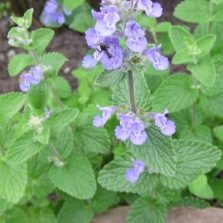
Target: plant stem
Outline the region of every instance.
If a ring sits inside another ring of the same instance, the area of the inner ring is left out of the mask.
[[[134,83],[132,71],[129,70],[128,73],[128,84],[129,96],[129,100],[131,108],[131,109],[135,114],[137,110],[136,107],[135,101],[134,90]]]
[[[5,149],[0,143],[0,158],[2,155],[2,158],[5,154]]]
[[[196,128],[197,118],[197,103],[196,101],[193,105],[192,110],[192,126],[194,130]]]
[[[154,41],[157,46],[158,43],[158,39],[155,31],[152,30],[151,33]]]
[[[60,154],[56,148],[53,144],[49,143],[48,145],[50,149],[53,154],[54,155],[62,162],[64,162],[64,160],[62,156]]]
[[[214,4],[212,0],[210,0],[209,5],[209,12],[210,18],[212,16],[214,9]],[[208,21],[207,28],[207,30],[210,34],[212,26],[212,22]]]
[[[59,97],[54,87],[51,85],[51,91],[54,98],[57,104],[60,108],[64,108],[64,104],[63,103]]]
[[[196,100],[193,105],[192,108],[192,126],[194,130],[196,128],[197,118],[197,102],[199,101]],[[197,87],[197,81],[196,77],[192,74],[193,81],[193,85]]]

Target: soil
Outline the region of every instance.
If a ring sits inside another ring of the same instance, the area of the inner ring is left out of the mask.
[[[73,89],[76,89],[77,82],[70,73],[75,68],[79,66],[82,59],[87,49],[84,37],[81,34],[68,29],[67,27],[63,27],[63,28],[56,30],[55,38],[48,49],[48,51],[55,51],[59,52],[63,54],[68,58],[69,62],[66,63],[61,72],[62,75],[67,79],[68,79],[71,84]],[[7,65],[10,58],[20,51],[18,49],[12,48],[8,45],[7,40],[7,32],[11,26],[9,18],[2,18],[0,21],[0,93],[18,90],[18,77],[12,78],[8,76],[7,71]],[[179,0],[175,0],[171,1],[167,0],[157,0],[162,4],[164,8],[164,15],[162,16],[162,20],[167,20],[175,23],[178,21],[172,16],[175,5],[181,1]],[[94,6],[98,5],[97,0],[90,0]],[[36,5],[42,6],[43,0],[38,0],[39,4]],[[35,8],[38,8],[35,10],[39,13],[40,9],[34,5]],[[37,24],[38,26],[38,21],[34,20]]]
[[[201,209],[190,207],[180,207],[178,208],[174,208],[169,211],[166,223],[222,223],[223,215],[223,210],[219,208],[211,208]],[[125,223],[129,211],[129,207],[120,207],[108,211],[95,217],[92,223]]]

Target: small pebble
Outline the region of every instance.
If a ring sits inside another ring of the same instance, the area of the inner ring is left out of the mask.
[[[3,53],[1,53],[0,56],[0,61],[4,61],[5,59],[5,57]]]
[[[70,73],[71,69],[70,67],[65,67],[64,70],[65,75],[66,74]]]
[[[13,57],[16,53],[14,49],[10,49],[7,53],[7,56],[9,59]]]

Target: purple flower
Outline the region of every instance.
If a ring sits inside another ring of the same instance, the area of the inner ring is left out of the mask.
[[[132,143],[136,145],[140,145],[144,144],[148,136],[145,130],[145,127],[143,123],[138,117],[133,117],[135,116],[131,113],[127,113],[129,114],[121,114],[117,117],[120,121],[120,125],[117,126],[115,130],[115,134],[116,138],[122,141],[125,141],[129,139]]]
[[[140,145],[144,144],[147,138],[147,133],[145,131],[145,127],[143,123],[139,120],[137,120],[132,124],[131,128],[130,137],[131,142],[136,145]]]
[[[105,39],[105,41],[104,46],[107,47],[107,50],[104,50],[100,45],[100,50],[103,54],[101,58],[101,62],[103,65],[105,69],[110,70],[114,70],[119,68],[120,67],[121,67],[123,59],[123,51],[121,47],[120,47],[118,43],[118,39],[113,37],[109,37]]]
[[[125,35],[129,38],[127,38],[127,46],[131,51],[136,52],[142,53],[146,48],[147,44],[147,40],[145,37],[145,31],[141,28],[139,24],[138,24],[134,21],[130,21],[126,23],[125,31]]]
[[[19,78],[19,82],[20,90],[23,92],[28,92],[31,86],[30,80],[31,76],[31,74],[29,73],[25,73],[21,74]]]
[[[59,26],[65,23],[66,17],[66,15],[70,15],[71,13],[69,10],[65,9],[62,5],[57,2],[57,0],[48,0],[45,5],[41,16],[41,20],[44,25],[49,26]]]
[[[176,131],[176,127],[175,123],[167,118],[166,116],[168,113],[168,112],[166,109],[163,114],[158,113],[154,113],[153,116],[154,121],[155,119],[155,125],[160,128],[162,134],[166,136],[172,136]]]
[[[129,20],[126,24],[125,29],[125,35],[128,37],[132,37],[134,38],[141,37],[145,36],[145,32],[136,21],[132,20],[130,22]]]
[[[127,39],[127,46],[131,51],[141,53],[146,49],[147,43],[147,39],[145,37],[133,38],[131,37]]]
[[[58,6],[58,4],[56,0],[48,0],[45,5],[44,7],[44,11],[47,13],[53,13],[57,10]]]
[[[130,168],[126,171],[125,176],[126,181],[130,182],[131,183],[136,183],[138,180],[140,176],[144,171],[145,170],[145,166],[143,162],[141,161],[135,160],[133,163],[133,168]]]
[[[41,66],[34,66],[36,67],[32,67],[30,70],[31,77],[30,78],[30,82],[32,85],[36,85],[40,83],[40,82],[43,77],[43,70]]]
[[[41,66],[38,65],[34,67],[31,67],[29,71],[26,73],[21,74],[19,80],[19,84],[21,91],[26,92],[28,92],[31,86],[39,84],[43,77],[43,74],[44,72]]]
[[[103,40],[103,39],[99,34],[94,28],[90,28],[85,32],[85,36],[88,46],[92,48],[96,48]]]
[[[111,106],[113,107],[103,107],[97,106],[97,107],[102,113],[101,117],[100,115],[95,116],[94,120],[93,121],[93,126],[98,127],[103,127],[106,123],[111,117],[114,113],[115,111],[115,107]]]
[[[153,65],[154,68],[158,70],[164,70],[168,69],[169,65],[169,61],[168,58],[162,55],[161,55],[159,47],[153,47],[153,48],[145,50],[144,53],[145,55]]]
[[[118,9],[115,5],[111,5],[109,6],[101,7],[101,11],[99,12],[97,12],[93,10],[92,13],[93,16],[96,21],[95,30],[102,36],[109,36],[113,34],[116,30],[116,24],[120,19],[120,17],[118,13]]]
[[[107,38],[103,38],[103,41],[99,43],[96,49],[98,50],[92,55],[94,56],[89,56],[89,55],[85,57],[82,63],[83,67],[89,69],[93,68],[97,63],[99,60],[103,64],[104,68],[108,70],[113,70],[117,69],[122,65],[123,55],[123,51],[121,47],[119,45],[118,38],[116,37],[105,37]],[[90,45],[92,43],[91,41]]]
[[[144,11],[147,15],[148,16],[154,18],[160,17],[162,14],[163,9],[162,8],[160,4],[158,3],[154,3],[150,0],[138,0],[137,3],[137,9]]]
[[[91,55],[86,55],[83,60],[82,62],[82,66],[87,69],[91,69],[95,67],[97,63],[98,62],[96,58],[95,58]]]

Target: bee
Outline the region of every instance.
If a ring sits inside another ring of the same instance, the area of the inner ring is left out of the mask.
[[[107,44],[102,44],[104,43],[100,44],[100,50],[98,50],[100,53],[103,52],[106,54],[109,59],[113,58],[111,57],[113,56],[109,53],[108,49],[109,51],[109,45]]]

